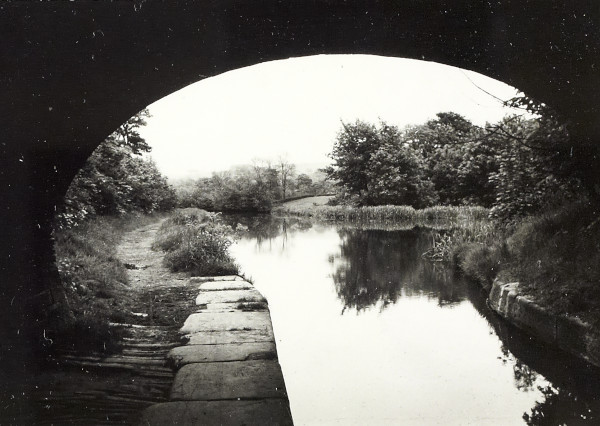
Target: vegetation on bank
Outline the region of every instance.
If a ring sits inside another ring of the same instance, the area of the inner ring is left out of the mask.
[[[483,127],[477,126],[458,114],[445,112],[421,125],[410,126],[402,129],[384,122],[375,125],[365,122],[343,123],[331,152],[332,165],[326,169],[328,177],[336,182],[338,193],[335,204],[356,206],[407,205],[418,209],[439,205],[476,205],[490,208],[492,217],[505,221],[533,214],[546,209],[548,205],[570,202],[586,195],[589,185],[569,171],[579,159],[561,156],[570,145],[566,128],[553,119],[526,119],[520,116],[507,117],[500,122]]]
[[[55,341],[61,348],[87,352],[97,352],[112,351],[117,348],[120,334],[119,330],[110,326],[110,322],[127,323],[132,319],[131,298],[136,296],[131,292],[126,267],[116,256],[116,249],[124,233],[158,220],[158,216],[136,215],[132,214],[120,217],[100,216],[86,221],[73,228],[55,230],[54,235],[57,266],[69,305],[61,308],[65,311],[61,319],[55,334]]]
[[[365,222],[373,221],[390,222],[410,225],[437,228],[441,227],[446,228],[454,226],[463,226],[469,223],[487,220],[489,209],[473,206],[435,206],[422,209],[416,209],[410,206],[387,205],[381,206],[366,206],[356,207],[344,205],[338,206],[323,205],[319,206],[289,206],[284,205],[275,209],[274,213],[278,215],[300,216],[311,217],[319,220]]]
[[[189,272],[194,276],[214,276],[238,274],[239,268],[229,254],[228,249],[238,235],[243,231],[243,227],[238,226],[234,229],[220,220],[219,215],[194,208],[189,208],[176,211],[172,216],[163,223],[153,244],[153,249],[165,251],[164,263],[171,271],[176,272],[184,271]]]
[[[152,151],[139,133],[139,128],[146,124],[145,120],[149,115],[147,111],[143,110],[123,124],[94,151],[72,182],[64,198],[64,203],[57,212],[55,228],[69,229],[97,216],[119,216],[131,213],[151,214],[157,212],[170,210],[175,207],[176,201],[175,191],[161,174],[152,160],[143,157],[142,154]]]
[[[310,196],[333,193],[333,186],[322,172],[315,172],[310,176],[304,173],[297,174],[295,165],[284,159],[280,159],[276,162],[256,162],[251,165],[236,167],[228,171],[215,173],[209,178],[202,178],[192,181],[180,183],[177,187],[178,206],[182,208],[192,207],[214,212],[269,212],[275,203],[285,200],[302,196]]]
[[[558,116],[546,106],[525,97],[518,97],[506,103],[527,110],[531,118],[517,115],[506,117],[499,122],[478,127],[456,113],[439,113],[436,118],[425,123],[400,129],[384,122],[375,125],[361,121],[343,123],[331,152],[332,165],[326,169],[328,177],[336,182],[338,194],[333,202],[337,207],[299,210],[287,209],[286,214],[302,214],[331,219],[364,220],[406,220],[409,205],[424,212],[432,206],[480,205],[489,208],[490,221],[480,217],[441,229],[435,235],[432,248],[427,254],[433,260],[450,262],[488,289],[495,278],[521,282],[521,288],[537,302],[556,313],[600,320],[600,237],[598,213],[600,183],[597,172],[598,146],[572,137]],[[397,206],[372,207],[388,204]]]
[[[151,150],[139,133],[139,128],[145,125],[148,112],[143,110],[124,123],[96,149],[74,179],[65,195],[64,204],[58,208],[55,219],[54,234],[56,262],[67,303],[59,308],[62,313],[55,324],[48,324],[47,328],[53,330],[53,339],[60,348],[88,352],[114,351],[119,340],[115,333],[119,333],[118,329],[110,326],[110,322],[130,322],[135,319],[132,313],[136,295],[128,283],[126,267],[116,256],[116,249],[124,233],[158,220],[157,214],[173,209],[176,201],[175,190],[169,186],[152,161],[141,156]]]
[[[556,313],[577,316],[598,326],[600,322],[600,217],[596,209],[586,203],[576,203],[561,209],[530,218],[516,227],[506,240],[508,248],[508,260],[498,276],[505,281],[519,281],[524,292],[534,297],[537,302]]]

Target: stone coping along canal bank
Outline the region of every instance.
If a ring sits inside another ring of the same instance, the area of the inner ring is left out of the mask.
[[[557,346],[563,350],[583,359],[593,365],[600,367],[600,333],[590,325],[576,318],[556,315],[538,305],[519,291],[519,283],[504,283],[496,280],[493,284],[489,297],[489,306],[497,313],[508,321],[532,335],[546,342]]]
[[[248,282],[237,276],[221,277],[197,277],[189,279],[189,284],[198,290],[196,301],[198,311],[187,318],[179,332],[185,336],[186,344],[172,349],[167,356],[167,362],[176,372],[168,402],[151,405],[142,414],[140,425],[277,425],[293,425],[283,376],[278,360],[272,325],[266,299]]]

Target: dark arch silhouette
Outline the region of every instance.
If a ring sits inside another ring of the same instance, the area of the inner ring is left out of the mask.
[[[476,71],[505,82],[554,107],[569,121],[573,138],[582,149],[596,147],[600,139],[600,73],[600,10],[596,0],[565,2],[542,0],[429,1],[419,0],[376,1],[310,0],[221,0],[165,2],[137,0],[132,2],[6,2],[0,5],[0,132],[0,151],[3,210],[2,231],[2,279],[3,349],[21,350],[17,365],[27,365],[34,355],[29,348],[42,339],[40,330],[25,331],[46,313],[61,292],[52,290],[58,278],[53,261],[50,224],[54,209],[75,174],[94,148],[117,126],[146,105],[193,82],[232,69],[291,56],[339,53],[375,54],[434,61]]]

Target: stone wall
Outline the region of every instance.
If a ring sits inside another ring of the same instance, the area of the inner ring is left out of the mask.
[[[529,298],[521,294],[519,290],[519,283],[504,283],[496,280],[492,287],[488,301],[490,308],[517,327],[548,343],[553,344],[570,353],[581,358],[594,365],[600,367],[600,333],[589,324],[585,323],[577,318],[555,315],[535,303]]]

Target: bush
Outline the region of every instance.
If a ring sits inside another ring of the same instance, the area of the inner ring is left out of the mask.
[[[172,272],[185,271],[197,276],[206,275],[225,275],[236,274],[240,271],[228,253],[228,249],[241,230],[238,226],[235,230],[230,226],[222,223],[218,214],[208,213],[198,209],[187,209],[178,211],[162,225],[153,245],[153,249],[159,249],[166,252],[164,263]]]

